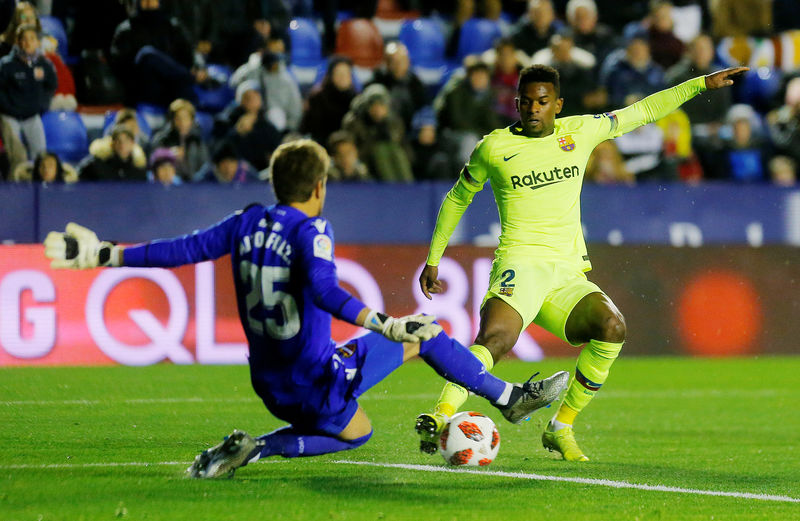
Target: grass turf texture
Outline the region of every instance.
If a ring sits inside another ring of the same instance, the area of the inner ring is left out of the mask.
[[[197,452],[215,443],[235,427],[258,435],[283,425],[268,414],[250,388],[247,367],[161,365],[142,368],[0,368],[0,520],[191,520],[310,519],[337,520],[386,519],[456,519],[687,520],[800,519],[800,503],[626,489],[576,483],[533,480],[480,474],[446,474],[416,470],[341,464],[340,460],[445,466],[441,457],[419,454],[412,427],[415,415],[431,407],[443,383],[426,365],[412,361],[369,392],[361,400],[376,430],[368,445],[353,451],[318,457],[289,460],[275,458],[240,469],[233,480],[189,480],[182,474]],[[619,359],[606,385],[576,423],[577,438],[592,461],[586,464],[568,464],[542,449],[539,439],[551,408],[520,425],[510,425],[485,401],[472,396],[464,408],[488,413],[500,427],[501,447],[497,460],[483,472],[501,471],[625,481],[631,483],[800,497],[800,390],[797,386],[800,357],[712,360],[665,358]],[[558,369],[570,369],[575,360],[550,359],[538,364],[507,360],[496,368],[497,375],[515,381],[525,380],[534,369],[546,374]],[[152,463],[152,465],[112,466],[108,463]]]

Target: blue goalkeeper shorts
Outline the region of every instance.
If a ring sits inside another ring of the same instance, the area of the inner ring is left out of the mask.
[[[256,391],[272,414],[302,431],[338,435],[350,422],[358,408],[357,398],[402,365],[404,351],[401,343],[391,341],[378,333],[372,332],[336,348],[322,378],[316,382],[313,388],[298,389],[290,404],[284,399],[280,404],[273,401],[268,390],[256,387]]]

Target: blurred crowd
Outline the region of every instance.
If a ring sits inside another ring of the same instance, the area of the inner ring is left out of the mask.
[[[280,143],[308,135],[328,148],[332,158],[331,182],[412,182],[422,180],[454,180],[480,136],[514,121],[517,72],[531,63],[549,64],[560,71],[563,116],[598,113],[623,107],[659,90],[728,66],[747,65],[750,69],[733,88],[701,94],[664,119],[596,147],[587,167],[586,181],[601,183],[725,180],[742,183],[795,184],[800,163],[800,3],[796,0],[367,0],[51,0],[27,1],[0,0],[0,158],[0,180],[7,182],[71,183],[81,181],[129,180],[174,185],[193,182],[242,183],[269,179],[269,155]]]

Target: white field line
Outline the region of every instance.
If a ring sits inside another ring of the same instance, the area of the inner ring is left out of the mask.
[[[423,465],[397,464],[360,461],[339,460],[331,462],[337,464],[358,465],[428,472],[489,476],[504,478],[544,481],[562,482],[649,491],[679,493],[696,495],[726,497],[778,502],[800,503],[800,498],[788,496],[730,491],[722,491],[686,488],[658,485],[641,484],[603,479],[558,476],[529,473],[481,470]],[[24,470],[71,469],[109,467],[143,467],[166,466],[188,466],[189,462],[176,462],[121,462],[46,464],[22,464],[0,465],[0,470]]]
[[[800,498],[779,495],[761,494],[731,491],[721,491],[685,488],[660,485],[648,485],[603,479],[557,476],[528,473],[495,471],[422,465],[398,464],[340,460],[333,463],[392,468],[429,472],[468,474],[530,480],[564,482],[620,488],[662,492],[668,492],[710,496],[717,496],[780,502],[800,503]]]
[[[653,390],[649,391],[622,391],[610,390],[598,393],[597,399],[628,399],[632,398],[653,399],[682,399],[703,398],[710,399],[717,398],[721,399],[742,398],[766,398],[784,395],[792,395],[797,392],[790,389],[762,389],[749,391],[732,389],[725,390],[709,389],[686,389],[678,391]],[[255,395],[251,397],[224,398],[190,397],[123,399],[119,400],[107,399],[100,400],[90,399],[40,400],[12,400],[0,401],[0,405],[13,406],[38,405],[42,406],[57,405],[80,405],[87,406],[92,405],[182,403],[234,403],[261,402]],[[439,394],[428,393],[412,394],[398,394],[386,392],[377,392],[359,397],[359,401],[388,400],[434,400]]]

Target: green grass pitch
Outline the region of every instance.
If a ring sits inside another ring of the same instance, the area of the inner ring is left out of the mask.
[[[412,426],[415,415],[431,406],[443,383],[426,365],[411,361],[361,399],[376,429],[370,443],[354,451],[314,458],[265,460],[239,470],[233,480],[189,480],[182,473],[196,454],[236,427],[258,435],[282,425],[268,414],[251,390],[246,367],[161,365],[142,368],[3,368],[0,377],[0,520],[295,520],[535,520],[800,520],[800,358],[720,359],[622,358],[615,364],[608,382],[575,425],[580,444],[593,461],[585,464],[566,463],[542,449],[539,439],[550,409],[519,425],[508,424],[485,402],[473,396],[464,408],[488,413],[498,425],[501,436],[500,455],[490,467],[471,473],[435,472],[446,468],[441,457],[419,454]],[[533,371],[571,370],[574,360],[550,359],[538,364],[507,360],[496,368],[498,376],[519,382]],[[613,487],[617,482],[674,487],[682,490],[653,490]],[[711,496],[685,490],[731,492],[735,496]],[[580,482],[578,477],[609,481]]]

